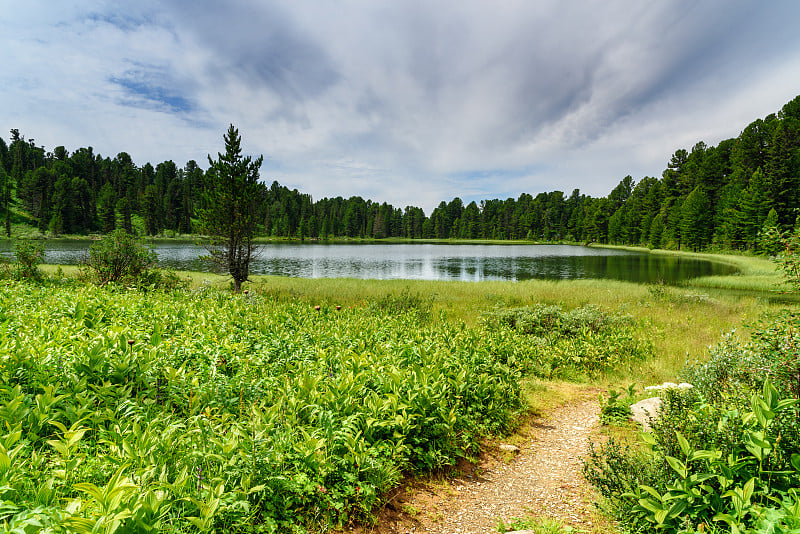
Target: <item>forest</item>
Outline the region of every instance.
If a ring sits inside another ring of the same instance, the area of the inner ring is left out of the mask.
[[[269,187],[263,181],[259,194],[259,236],[307,239],[349,238],[474,239],[591,242],[693,250],[753,250],[759,248],[759,235],[766,229],[788,230],[795,226],[800,204],[800,95],[776,113],[748,124],[736,138],[724,140],[714,147],[699,141],[689,150],[681,148],[673,152],[661,177],[623,178],[606,197],[592,198],[575,189],[568,195],[561,191],[521,195],[516,199],[491,199],[466,204],[458,197],[440,203],[428,217],[420,207],[399,207],[358,197],[313,200],[311,196],[273,182]],[[201,205],[204,171],[194,159],[179,167],[173,160],[138,166],[125,151],[113,158],[97,155],[92,147],[79,148],[71,153],[62,145],[49,151],[13,128],[8,143],[0,137],[0,208],[4,232],[10,237],[13,220],[24,220],[51,236],[107,233],[119,227],[141,236],[192,234]]]

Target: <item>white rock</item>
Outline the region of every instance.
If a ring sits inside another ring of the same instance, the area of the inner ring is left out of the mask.
[[[498,448],[502,451],[513,452],[519,452],[520,449],[517,446],[508,444],[501,444]]]
[[[643,430],[647,432],[650,430],[650,419],[658,416],[663,400],[659,397],[652,397],[638,402],[632,405],[631,406],[631,418],[642,425]]]

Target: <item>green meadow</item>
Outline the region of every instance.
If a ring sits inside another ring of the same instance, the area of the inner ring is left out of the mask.
[[[726,332],[746,336],[753,322],[781,308],[761,293],[713,293],[707,280],[697,280],[683,288],[594,280],[459,283],[450,282],[254,277],[241,294],[231,294],[223,277],[201,273],[178,273],[186,287],[169,291],[96,286],[75,280],[75,269],[47,266],[42,282],[0,281],[0,525],[20,532],[320,532],[358,522],[371,523],[388,492],[407,475],[451,469],[459,458],[476,458],[484,439],[511,433],[528,417],[569,398],[565,390],[633,383],[642,386],[675,379],[687,361],[702,360]],[[734,257],[743,273],[728,280],[761,276],[781,280],[765,261]]]

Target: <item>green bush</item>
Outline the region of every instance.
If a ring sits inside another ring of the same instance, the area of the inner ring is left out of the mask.
[[[609,327],[631,324],[632,320],[629,316],[619,315],[610,315],[604,312],[598,305],[588,305],[567,311],[556,305],[535,304],[531,306],[495,311],[484,315],[482,319],[487,326],[491,327],[506,326],[525,334],[545,337],[554,335],[558,336],[573,337],[585,332],[599,332],[605,330]]]
[[[660,416],[652,424],[652,432],[643,434],[641,448],[623,448],[614,441],[592,453],[584,465],[584,475],[603,495],[605,508],[630,532],[647,532],[655,530],[671,533],[707,532],[778,533],[796,532],[800,524],[800,502],[794,488],[800,487],[800,445],[796,400],[793,396],[791,381],[777,388],[771,380],[780,378],[781,362],[795,358],[787,347],[795,329],[785,321],[794,319],[787,316],[756,331],[748,344],[742,345],[728,335],[711,353],[707,362],[690,365],[683,377],[696,385],[689,391],[666,390]]]
[[[157,263],[157,257],[155,252],[149,249],[139,240],[121,228],[104,236],[90,246],[88,254],[84,261],[83,276],[100,285],[117,284],[132,286],[144,289],[152,288],[173,289],[185,287],[186,283],[170,271],[155,270]]]
[[[91,245],[84,265],[90,270],[95,281],[101,285],[112,283],[135,283],[158,263],[156,254],[123,229],[116,229]]]
[[[16,239],[14,242],[14,252],[15,262],[12,268],[13,277],[18,280],[27,279],[38,280],[42,277],[38,267],[42,263],[44,256],[44,241],[25,239]]]
[[[601,424],[606,425],[614,424],[619,425],[628,423],[631,415],[631,406],[635,400],[635,387],[632,383],[628,388],[618,391],[609,387],[607,397],[602,394],[598,397],[601,409],[600,418]]]
[[[689,365],[683,374],[684,379],[697,387],[705,397],[713,400],[723,396],[734,396],[738,393],[760,388],[765,379],[769,378],[782,396],[800,397],[800,316],[791,311],[785,310],[777,314],[763,317],[755,327],[749,342],[745,344],[739,343],[732,334],[726,335],[718,346],[712,350],[707,360]]]
[[[598,306],[590,305],[566,311],[559,306],[538,304],[533,306],[492,311],[481,317],[481,324],[488,331],[512,331],[516,337],[517,342],[530,347],[529,357],[539,365],[528,364],[529,368],[537,368],[532,372],[547,378],[571,378],[581,375],[596,376],[603,372],[652,356],[652,344],[637,333],[633,319],[627,315],[606,313]]]

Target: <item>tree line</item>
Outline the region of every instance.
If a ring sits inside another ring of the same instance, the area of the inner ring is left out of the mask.
[[[800,95],[776,113],[750,123],[737,137],[709,147],[701,141],[689,150],[675,150],[660,178],[646,176],[637,182],[628,175],[605,197],[594,198],[574,189],[569,196],[560,191],[465,203],[458,197],[438,205],[428,217],[420,207],[408,206],[401,208],[355,196],[313,200],[311,196],[273,182],[270,186],[260,181],[256,191],[257,236],[323,239],[340,237],[361,238],[402,238],[479,239],[593,242],[695,250],[714,248],[741,250],[759,248],[759,237],[767,226],[785,231],[795,226],[800,205]],[[8,144],[0,137],[0,193],[6,233],[11,234],[11,219],[23,212],[40,231],[54,235],[108,232],[121,228],[139,235],[188,234],[198,231],[198,215],[204,208],[205,171],[193,160],[180,167],[172,161],[137,166],[125,151],[112,159],[95,153],[92,147],[80,148],[70,154],[63,145],[48,151],[13,128]]]

